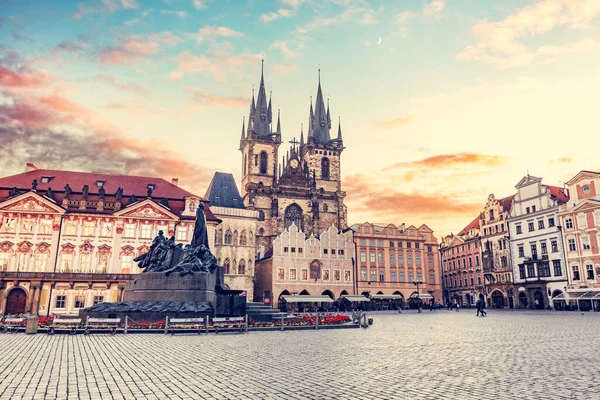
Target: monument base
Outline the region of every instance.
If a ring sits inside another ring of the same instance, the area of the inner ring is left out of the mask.
[[[181,276],[176,272],[166,276],[164,272],[153,272],[141,274],[126,284],[123,297],[124,302],[110,303],[103,303],[81,310],[79,314],[81,318],[120,318],[123,323],[126,316],[135,321],[162,321],[167,315],[171,318],[195,318],[207,316],[213,317],[244,316],[246,312],[246,297],[241,295],[244,291],[238,290],[228,290],[220,285],[223,279],[223,267],[218,267],[214,273],[202,272]]]

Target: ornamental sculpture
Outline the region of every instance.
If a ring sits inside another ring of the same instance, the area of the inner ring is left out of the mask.
[[[175,245],[175,238],[173,235],[169,240],[164,237],[163,231],[160,231],[153,241],[148,252],[139,256],[134,259],[143,273],[148,272],[163,272],[167,275],[177,272],[181,276],[202,272],[203,273],[214,273],[217,266],[217,260],[211,252],[209,248],[208,237],[204,209],[204,203],[201,202],[196,213],[196,221],[193,236],[191,243],[184,248],[180,245]]]

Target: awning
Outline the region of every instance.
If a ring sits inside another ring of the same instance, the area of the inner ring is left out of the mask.
[[[341,298],[345,299],[351,302],[370,302],[370,299],[364,296],[360,295],[342,295]]]
[[[395,295],[375,294],[370,296],[372,297],[370,298],[375,299],[394,300],[401,300],[405,298],[401,295]]]
[[[415,298],[424,299],[431,299],[434,297],[429,294],[425,293],[421,293],[417,295],[418,294],[412,293],[414,294],[410,296],[410,298],[415,299]]]
[[[306,295],[285,295],[280,297],[288,303],[304,303],[302,302],[311,303],[317,302],[328,303],[332,303],[333,301],[329,296],[325,295],[318,296]]]
[[[561,293],[551,299],[551,300],[555,301],[553,300],[561,300],[566,301],[567,299],[567,295],[566,297],[565,293]]]
[[[580,296],[575,299],[580,300],[590,300],[596,298],[600,293],[599,291],[587,291]]]

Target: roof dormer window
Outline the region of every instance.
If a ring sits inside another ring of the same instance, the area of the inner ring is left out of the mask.
[[[49,183],[53,177],[45,176],[41,178],[41,183]]]
[[[148,184],[147,188],[151,190],[155,190],[156,186],[155,184]]]
[[[96,182],[96,186],[99,187],[103,187],[105,183],[105,181],[97,180]]]

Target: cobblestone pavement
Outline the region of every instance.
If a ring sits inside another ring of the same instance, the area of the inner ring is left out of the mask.
[[[68,336],[0,334],[0,399],[336,399],[600,399],[599,367],[600,363],[600,314],[490,310],[486,318],[474,317],[475,312],[461,308],[460,312],[449,311],[372,314],[374,325],[368,329],[269,332],[250,332],[246,334],[168,335],[161,334]]]

